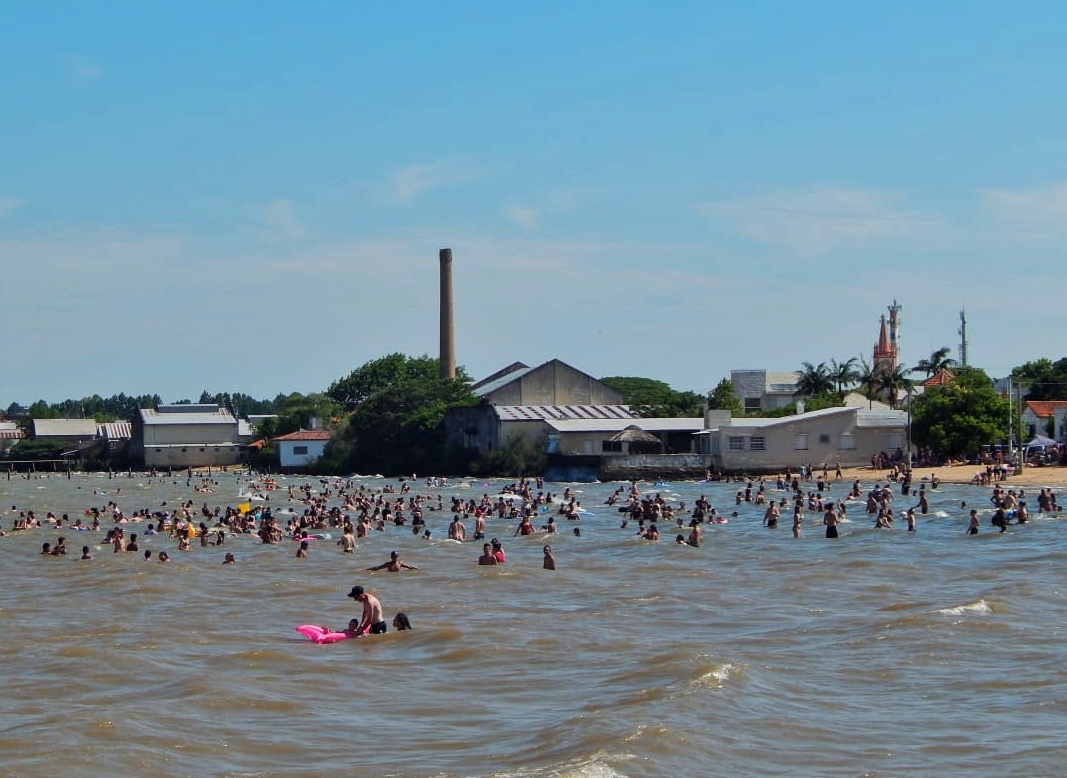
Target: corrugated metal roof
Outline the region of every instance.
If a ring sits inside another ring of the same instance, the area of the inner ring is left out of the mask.
[[[519,406],[493,406],[500,421],[550,421],[572,419],[620,419],[631,420],[638,417],[625,405],[523,405]]]
[[[161,413],[153,409],[140,409],[141,419],[145,425],[188,425],[217,424],[236,425],[237,420],[227,409],[217,408],[214,412],[193,412],[173,413],[167,412]]]
[[[654,434],[661,432],[699,432],[703,427],[703,418],[614,418],[602,419],[571,419],[547,420],[547,425],[559,433],[582,432],[620,432],[630,426],[636,426],[643,430]]]
[[[479,397],[483,397],[504,386],[530,373],[535,368],[528,367],[515,370],[493,381],[477,387],[473,390],[473,394]]]
[[[97,425],[94,419],[33,419],[33,431],[34,437],[95,438],[97,433]]]
[[[120,421],[119,422],[103,423],[97,426],[97,435],[111,440],[132,439],[132,426],[130,422]]]

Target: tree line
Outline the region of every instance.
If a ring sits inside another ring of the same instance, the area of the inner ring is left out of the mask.
[[[445,441],[444,421],[448,408],[478,405],[480,401],[470,390],[470,377],[461,365],[455,379],[440,379],[438,359],[425,355],[415,358],[396,352],[368,362],[333,382],[324,392],[279,394],[272,399],[258,399],[240,392],[202,393],[196,401],[228,407],[237,416],[268,415],[257,431],[267,443],[257,455],[260,465],[268,465],[273,455],[272,438],[307,427],[314,418],[334,434],[316,468],[323,473],[376,473],[463,472],[475,475],[517,475],[539,473],[545,463],[543,450],[526,442],[513,441],[500,450],[477,455]],[[1006,439],[1010,413],[1018,426],[1018,408],[1011,412],[1009,400],[996,391],[992,380],[981,369],[959,366],[944,347],[912,367],[873,368],[861,358],[801,364],[794,397],[809,411],[842,404],[847,392],[858,391],[872,403],[882,399],[895,408],[910,400],[912,441],[938,459],[970,457],[984,445]],[[706,394],[675,390],[659,380],[630,376],[609,376],[599,380],[623,393],[623,401],[642,417],[700,417],[706,408],[728,409],[737,417],[745,413],[729,379],[724,379]],[[13,403],[5,414],[25,424],[32,418],[92,418],[99,422],[133,419],[139,409],[160,405],[159,395],[117,395],[107,398],[96,396],[50,404],[40,399],[26,408]],[[1016,368],[1012,375],[1026,388],[1025,399],[1067,399],[1067,360],[1038,360]],[[915,374],[934,375],[944,369],[952,370],[956,378],[943,386],[928,387],[920,396],[912,398]],[[780,410],[759,412],[760,417],[797,413],[796,402]],[[8,456],[28,455],[32,441],[21,441]]]

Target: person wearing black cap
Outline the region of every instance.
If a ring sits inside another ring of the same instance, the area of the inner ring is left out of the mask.
[[[380,634],[387,632],[387,624],[384,619],[382,606],[378,598],[365,592],[364,587],[358,585],[353,587],[347,596],[361,602],[363,607],[357,634]]]

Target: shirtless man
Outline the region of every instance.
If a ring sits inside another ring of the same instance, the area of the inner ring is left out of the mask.
[[[465,540],[465,527],[461,521],[459,516],[457,513],[449,525],[447,536],[449,539],[456,540],[461,542]]]
[[[387,570],[390,572],[398,572],[403,569],[418,570],[417,567],[401,561],[400,556],[398,551],[392,551],[391,556],[389,560],[378,565],[367,568],[368,571]]]
[[[347,596],[352,598],[362,603],[362,614],[358,628],[358,632],[362,634],[369,631],[370,634],[381,634],[387,632],[387,624],[384,619],[382,606],[378,598],[365,592],[364,587],[358,585],[353,587]]]
[[[478,565],[483,566],[490,566],[497,565],[498,561],[491,549],[491,545],[487,543],[483,545],[483,553],[478,559]]]
[[[839,537],[838,528],[838,517],[832,504],[826,511],[823,518],[823,523],[826,528],[825,534],[826,538],[835,538]]]

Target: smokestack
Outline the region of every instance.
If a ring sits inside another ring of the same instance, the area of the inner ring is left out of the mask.
[[[440,377],[444,379],[455,379],[455,355],[452,278],[452,251],[448,248],[439,250],[440,268]]]

